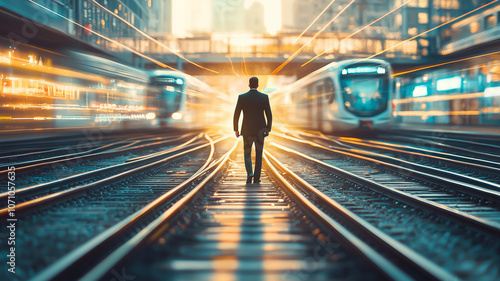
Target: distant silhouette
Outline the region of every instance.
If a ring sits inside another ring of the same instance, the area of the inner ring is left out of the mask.
[[[264,142],[264,138],[268,135],[271,130],[272,122],[272,115],[268,96],[258,91],[259,82],[257,77],[253,77],[249,79],[249,84],[250,90],[246,93],[239,95],[237,104],[235,109],[233,121],[234,129],[236,137],[239,137],[238,124],[241,111],[243,111],[243,121],[241,131],[244,143],[244,152],[245,166],[247,173],[247,183],[251,183],[253,178],[254,183],[259,183],[262,163],[262,155]],[[251,153],[253,143],[255,143],[256,158],[255,169],[255,173],[252,172],[252,166]]]

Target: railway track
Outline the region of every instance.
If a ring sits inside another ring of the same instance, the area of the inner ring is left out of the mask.
[[[482,157],[469,157],[442,152],[434,151],[413,146],[402,145],[370,140],[365,140],[354,138],[339,138],[313,135],[307,134],[308,137],[314,139],[316,143],[320,144],[326,147],[347,152],[353,152],[357,154],[362,155],[381,160],[388,163],[392,163],[433,174],[482,187],[494,190],[500,190],[500,157],[496,161],[480,159]]]
[[[135,146],[139,144],[144,144],[175,138],[175,136],[167,137],[161,137],[152,137],[148,138],[142,137],[128,138],[124,140],[114,141],[111,142],[102,140],[93,143],[87,142],[83,142],[77,145],[69,145],[61,146],[51,149],[44,149],[22,153],[14,154],[10,153],[0,157],[0,161],[7,163],[10,165],[27,166],[43,162],[47,162],[52,160],[65,159],[71,158],[77,156],[81,156],[106,151],[121,150],[131,146]]]
[[[135,168],[180,150],[194,147],[200,140],[201,135],[196,136],[188,140],[189,135],[181,137],[159,141],[118,150],[87,154],[78,156],[51,161],[42,162],[34,165],[24,166],[14,165],[18,176],[17,183],[19,187],[16,191],[18,203],[20,203],[46,195],[53,192],[74,187],[78,185],[87,184],[101,180],[112,174],[118,174],[130,169]],[[6,192],[0,194],[0,199],[6,198],[8,194]]]
[[[296,143],[287,142],[291,145],[295,145],[298,149],[307,151],[306,153],[302,153],[292,148],[271,142],[271,146],[283,150],[311,163],[322,166],[338,173],[343,177],[354,179],[360,184],[370,185],[379,190],[392,194],[400,200],[406,196],[410,198],[414,197],[441,205],[448,208],[450,217],[461,212],[465,216],[470,218],[471,222],[477,222],[477,226],[496,231],[500,228],[500,192],[445,178],[433,174],[411,169],[406,166],[400,166],[382,161],[352,152],[346,152],[329,148],[313,143],[305,142],[301,140],[285,138]],[[433,204],[423,204],[429,206]]]
[[[499,151],[500,147],[498,144],[498,136],[493,135],[489,136],[483,135],[473,135],[460,133],[438,132],[433,132],[428,134],[393,134],[389,133],[379,136],[378,139],[389,141],[400,141],[409,144],[413,144],[426,145],[434,149],[442,149],[454,151],[467,154],[474,158],[476,154],[480,157],[492,157],[492,160],[498,159],[500,155]]]
[[[31,139],[11,141],[4,141],[0,143],[2,147],[2,151],[0,151],[0,161],[12,162],[13,161],[23,161],[67,154],[73,152],[83,152],[92,149],[96,149],[109,147],[119,145],[123,143],[151,139],[158,137],[174,137],[183,131],[161,132],[147,132],[131,131],[133,132],[108,131],[97,129],[95,130],[84,130],[77,134],[66,134],[36,139]]]
[[[352,215],[354,221],[340,222],[331,214],[332,204],[319,206],[311,199],[313,195],[303,196],[303,186],[298,186],[283,176],[284,165],[280,165],[271,154],[267,154],[262,184],[245,184],[246,177],[241,155],[235,155],[235,146],[205,170],[203,180],[162,213],[158,218],[126,238],[113,237],[106,245],[118,245],[113,250],[105,249],[101,243],[90,241],[65,257],[40,274],[35,280],[77,279],[84,280],[107,280],[119,273],[151,280],[162,280],[167,276],[172,280],[205,280],[235,277],[240,280],[277,279],[298,279],[331,280],[335,278],[346,280],[459,280],[457,277],[371,226],[360,218]],[[355,222],[358,226],[354,233],[351,224]],[[81,258],[75,258],[78,252]]]
[[[460,278],[468,280],[494,280],[498,277],[495,272],[498,268],[485,258],[484,253],[494,254],[500,246],[496,238],[500,233],[500,208],[498,204],[498,192],[493,194],[497,199],[490,201],[461,193],[454,190],[454,186],[442,187],[433,183],[418,182],[413,178],[389,171],[382,165],[373,165],[376,162],[352,160],[345,155],[335,156],[326,149],[316,145],[305,148],[301,141],[300,152],[280,144],[271,143],[268,147],[286,159],[285,163],[296,172],[306,178],[323,191],[341,202],[351,210],[370,221],[405,244],[422,253]],[[419,214],[420,218],[414,219],[415,215],[402,216],[406,212]],[[483,268],[475,273],[470,264]],[[409,223],[416,220],[420,223],[415,226]],[[453,248],[448,247],[450,238],[453,242]],[[378,214],[391,211],[386,217]],[[438,222],[425,221],[429,218],[436,219]],[[347,188],[338,182],[348,183]],[[465,229],[469,235],[463,235]],[[436,239],[442,235],[445,239]],[[462,245],[455,245],[459,240]],[[425,240],[429,245],[424,244]]]
[[[121,171],[109,169],[102,179],[63,188],[42,188],[21,192],[26,199],[16,210],[30,229],[19,229],[23,249],[18,252],[29,260],[19,276],[32,280],[110,280],[119,276],[138,276],[142,280],[192,280],[215,280],[233,278],[240,280],[280,279],[303,280],[495,280],[500,277],[498,254],[500,227],[500,193],[468,184],[467,188],[477,188],[466,196],[444,184],[449,179],[413,178],[404,173],[407,168],[377,160],[370,162],[367,155],[360,157],[351,151],[335,149],[278,134],[266,143],[265,162],[261,184],[245,184],[246,177],[242,155],[237,152],[235,143],[226,137],[207,138],[208,143],[201,144],[194,140],[183,146],[128,158]],[[29,253],[26,249],[38,249],[37,253]],[[0,216],[5,216],[7,209],[1,209]]]
[[[18,249],[18,257],[26,260],[18,275],[21,279],[26,280],[53,262],[59,257],[113,226],[118,222],[175,187],[193,175],[199,169],[205,167],[212,158],[213,152],[209,153],[210,147],[225,141],[225,137],[219,138],[214,141],[208,138],[205,144],[198,145],[179,150],[172,154],[155,155],[150,158],[137,160],[130,163],[138,163],[137,167],[113,175],[109,174],[102,179],[27,201],[16,206],[16,217],[24,223],[17,230],[18,237],[17,243],[24,246]],[[8,214],[8,209],[1,209],[2,215]],[[31,249],[38,249],[37,253],[30,253]]]

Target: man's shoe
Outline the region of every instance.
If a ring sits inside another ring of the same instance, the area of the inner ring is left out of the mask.
[[[262,181],[259,179],[254,179],[254,183],[259,183]]]
[[[251,175],[252,176],[248,176],[247,179],[246,183],[249,184],[253,183],[252,182],[253,176]]]

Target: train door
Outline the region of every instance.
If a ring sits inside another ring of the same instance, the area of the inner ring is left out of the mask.
[[[322,130],[322,126],[323,118],[322,119],[323,113],[323,100],[324,88],[322,84],[318,84],[316,88],[316,99],[317,107],[316,105],[317,110],[316,113],[316,117],[317,129],[321,131]]]

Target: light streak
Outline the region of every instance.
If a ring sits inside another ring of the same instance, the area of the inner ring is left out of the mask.
[[[30,64],[26,65],[17,60],[23,60],[16,58],[12,57],[12,61],[9,63],[7,63],[0,61],[0,65],[6,64],[12,67],[22,68],[35,71],[69,77],[77,77],[94,81],[104,83],[108,81],[100,76],[91,74],[87,74],[79,72],[61,68],[53,67],[42,66]]]
[[[127,93],[116,89],[104,88],[99,88],[83,87],[75,85],[69,84],[60,84],[45,80],[34,79],[17,77],[5,77],[4,80],[19,81],[22,83],[36,83],[36,86],[29,87],[25,85],[17,86],[18,85],[10,86],[4,86],[3,90],[3,94],[12,95],[23,95],[27,97],[40,97],[54,99],[59,99],[72,100],[72,98],[67,98],[66,94],[59,96],[50,96],[45,90],[41,91],[41,86],[54,87],[53,92],[55,88],[62,91],[68,91],[91,92],[104,94],[111,93],[116,96],[128,97],[130,100],[130,95]],[[77,76],[79,73],[73,72],[73,77]],[[102,82],[103,83],[107,82],[104,79]],[[132,86],[127,88],[133,88]]]
[[[244,72],[246,76],[250,76],[249,75],[247,68],[245,57],[243,54],[242,58],[243,62]]]
[[[401,111],[397,112],[397,115],[402,116],[446,116],[450,115],[454,116],[459,115],[479,115],[481,111],[474,110],[476,111],[446,111],[433,110],[429,111]]]
[[[25,46],[27,46],[31,48],[37,49],[45,52],[51,53],[57,55],[66,57],[66,55],[59,53],[53,51],[38,47],[25,43],[19,42],[15,42]]]
[[[58,16],[65,19],[70,22],[94,34],[111,42],[116,44],[133,53],[139,56],[151,61],[160,66],[164,68],[168,68],[177,71],[181,72],[180,71],[163,63],[145,55],[121,43],[117,41],[107,37],[90,29],[58,13],[53,11],[46,7],[33,1],[34,0],[28,0],[32,3]]]
[[[311,27],[326,11],[336,0],[332,0],[320,13],[309,25],[293,42],[294,45],[303,35]]]
[[[392,13],[397,10],[406,5],[413,0],[408,0],[408,1],[393,9],[377,19],[373,21],[367,25],[356,31],[345,38],[341,39],[339,42],[339,44],[343,41],[349,38],[350,38],[360,32]],[[334,50],[334,48],[329,48],[331,49],[326,50],[319,54],[314,57],[305,63],[300,66],[302,67],[306,65],[314,60],[328,52],[330,52]]]
[[[484,67],[485,66],[480,65],[476,65],[478,66],[475,66],[467,68],[456,70],[452,72],[459,72],[469,70],[476,69]],[[487,65],[488,67],[500,65],[500,63],[493,63],[495,64],[491,64]]]
[[[94,0],[92,0],[94,3],[106,11],[110,14],[116,17],[135,30],[145,37],[171,52],[172,53],[192,64],[196,66],[205,70],[210,71],[214,73],[220,73],[216,71],[202,66],[196,63],[191,61],[185,57],[179,52],[176,51],[172,49],[166,45],[155,39],[146,33],[142,31],[118,15],[111,11]]]
[[[315,39],[334,21],[350,6],[352,5],[352,3],[356,0],[351,0],[351,2],[344,7],[341,11],[326,24],[322,27],[322,29],[315,34],[309,41],[300,48],[291,56],[283,63],[274,70],[271,74],[271,75],[275,75],[277,73],[292,60],[310,43]]]
[[[227,55],[225,56],[229,59],[232,70],[234,74],[238,77],[239,77],[241,76],[237,73],[236,72],[234,68],[234,66],[231,59],[229,55]]]
[[[482,92],[478,92],[476,93],[461,94],[451,95],[438,95],[422,97],[411,98],[407,98],[399,100],[394,100],[398,104],[410,103],[419,102],[432,102],[449,100],[462,99],[468,99],[484,97],[484,93]]]
[[[401,72],[391,75],[394,77],[410,73],[418,71],[436,67],[440,66],[454,63],[468,60],[481,57],[498,54],[500,54],[500,51],[495,51],[497,52],[485,53],[487,54],[478,55],[466,58],[455,60],[437,64],[432,65],[414,69],[412,70]]]
[[[481,6],[462,15],[456,18],[452,19],[433,28],[423,32],[408,39],[404,40],[399,43],[379,52],[364,59],[369,59],[379,55],[388,51],[409,41],[419,37],[439,28],[445,25],[449,24],[462,18],[474,12],[492,4],[496,2],[500,1],[500,0],[493,0],[493,1]]]

